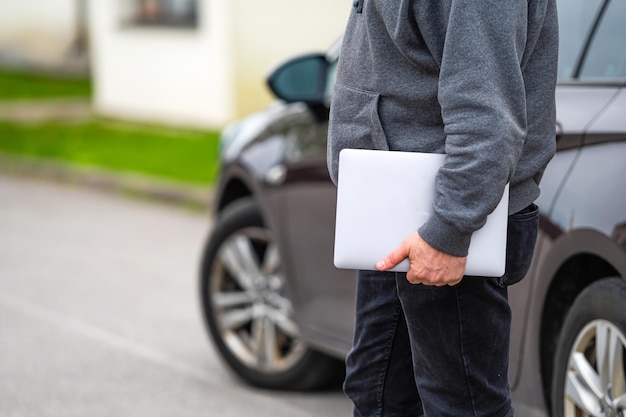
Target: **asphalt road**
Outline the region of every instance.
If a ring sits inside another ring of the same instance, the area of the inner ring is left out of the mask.
[[[225,369],[207,338],[200,314],[197,292],[197,270],[203,243],[210,228],[210,218],[206,215],[85,189],[31,180],[0,176],[0,417],[143,416],[298,417],[351,415],[350,405],[339,390],[320,393],[279,393],[256,390],[242,384]]]

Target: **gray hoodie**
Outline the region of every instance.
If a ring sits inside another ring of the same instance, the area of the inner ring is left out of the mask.
[[[437,177],[434,214],[419,230],[421,236],[433,247],[456,256],[466,256],[471,234],[482,226],[501,198],[505,185],[510,182],[509,212],[514,213],[530,205],[539,196],[539,183],[544,170],[555,151],[555,91],[558,42],[557,14],[554,0],[355,0],[345,33],[331,105],[328,150],[328,162],[332,180],[337,181],[339,151],[344,148],[356,148],[446,153],[446,160]],[[380,198],[385,198],[385,190],[376,190]]]

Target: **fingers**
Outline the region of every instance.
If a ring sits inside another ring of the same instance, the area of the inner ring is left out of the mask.
[[[458,272],[451,272],[447,270],[443,271],[427,271],[423,270],[417,271],[413,268],[408,271],[406,277],[407,281],[414,285],[421,284],[429,286],[435,286],[439,287],[448,285],[453,286],[459,284],[463,278],[463,275],[457,276]]]
[[[457,285],[462,279],[464,275],[466,257],[457,257],[443,253],[431,247],[415,232],[404,241],[394,250],[376,264],[376,269],[380,271],[387,271],[393,268],[408,257],[410,261],[410,269],[407,273],[406,277],[409,282],[413,284],[420,284],[436,286]]]
[[[420,284],[436,286],[443,286],[448,285],[452,286],[460,283],[464,276],[465,266],[465,258],[446,256],[442,259],[432,259],[429,261],[420,260],[420,262],[411,262],[411,266],[406,277],[409,282],[413,284]]]
[[[408,248],[404,242],[400,246],[393,251],[380,261],[376,263],[377,270],[382,271],[386,271],[393,268],[401,262],[408,257],[409,253]]]

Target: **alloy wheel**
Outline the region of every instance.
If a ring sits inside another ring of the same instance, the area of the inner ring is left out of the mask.
[[[281,262],[278,249],[267,229],[259,227],[246,227],[238,230],[224,241],[219,250],[212,271],[213,278],[209,290],[212,309],[223,342],[231,352],[240,362],[253,369],[267,374],[278,373],[289,369],[305,355],[307,348],[300,339],[298,326],[292,319],[293,309],[290,301],[284,294],[285,278],[281,271]]]
[[[626,337],[622,331],[609,321],[603,320],[594,320],[586,325],[579,333],[569,355],[567,375],[565,381],[564,415],[568,417],[626,417]]]

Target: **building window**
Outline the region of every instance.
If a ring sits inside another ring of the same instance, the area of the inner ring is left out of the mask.
[[[199,0],[122,0],[122,25],[128,27],[163,27],[186,28],[196,28],[198,25],[198,4]]]

